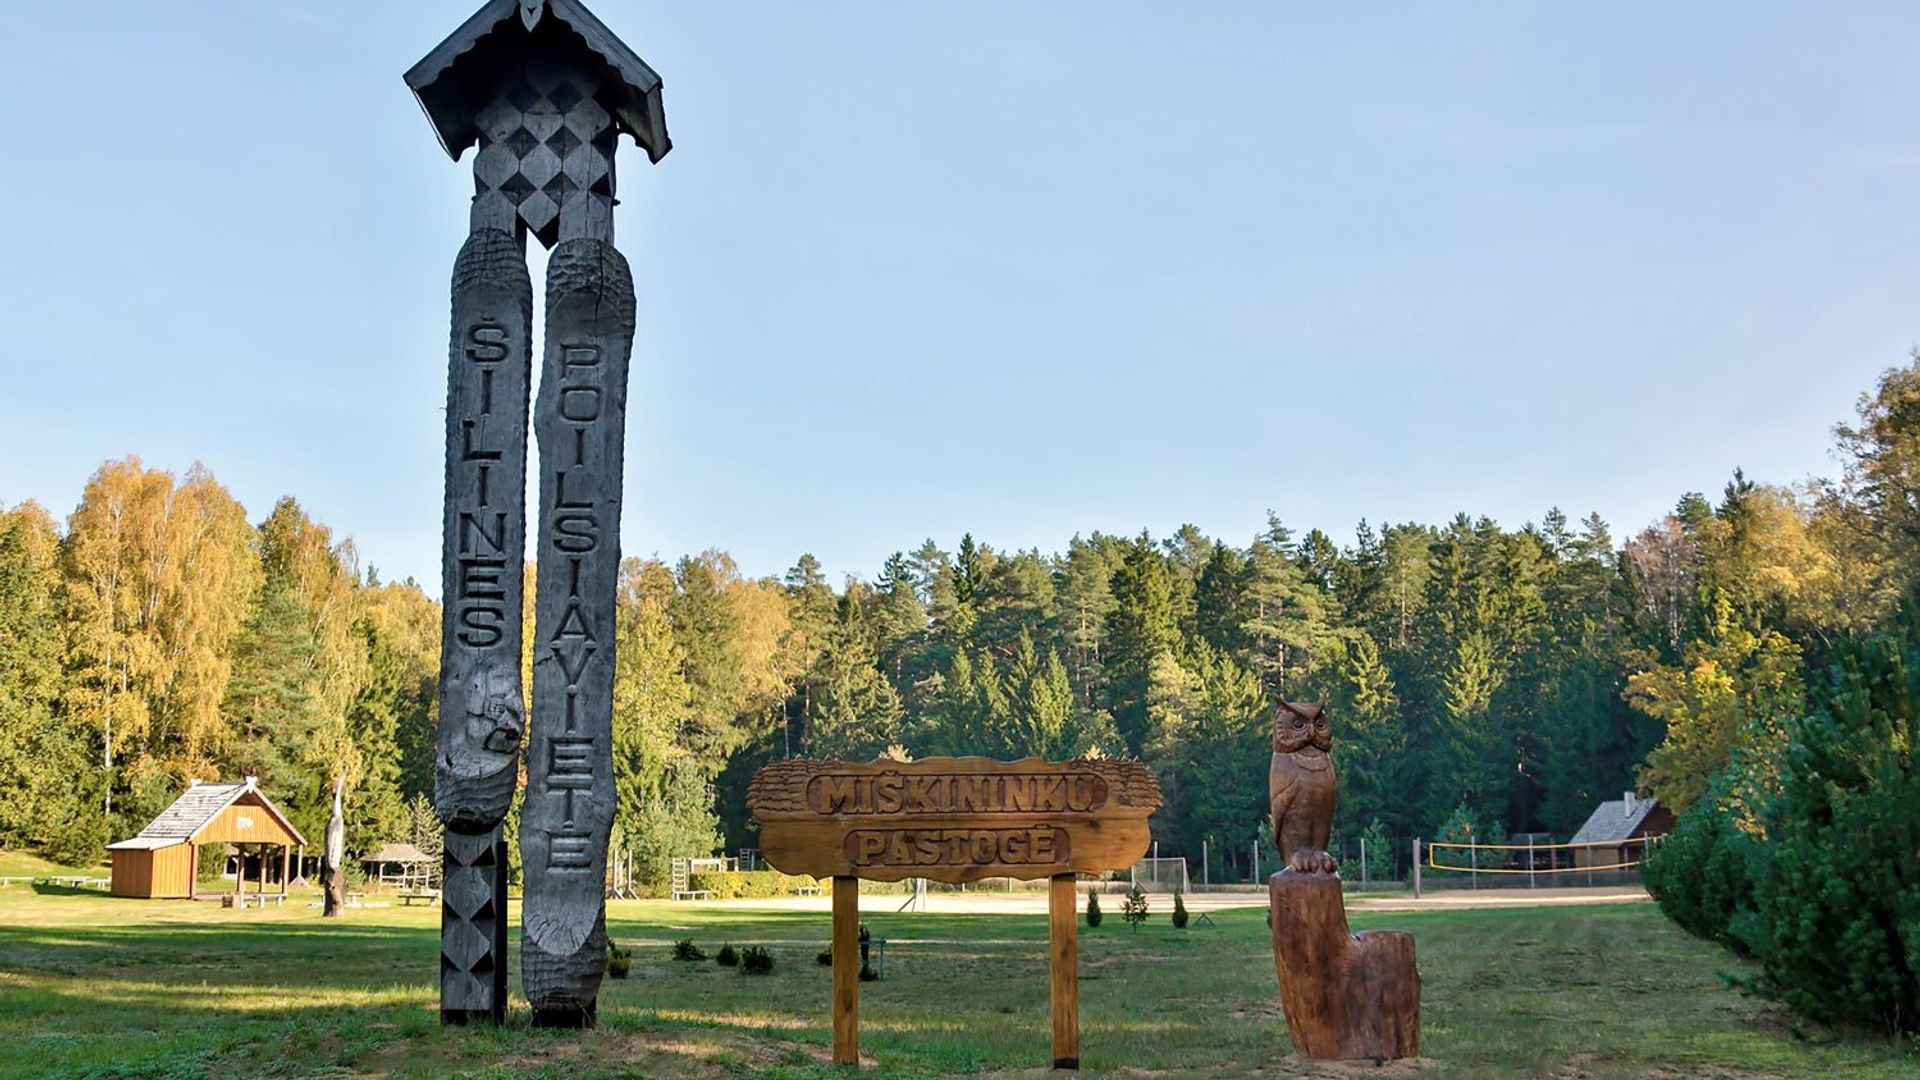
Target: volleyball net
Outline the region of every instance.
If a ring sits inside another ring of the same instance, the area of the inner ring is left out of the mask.
[[[1425,841],[1424,868],[1430,871],[1501,875],[1574,875],[1637,870],[1660,837],[1644,836],[1629,839],[1557,844],[1489,844],[1474,842]]]

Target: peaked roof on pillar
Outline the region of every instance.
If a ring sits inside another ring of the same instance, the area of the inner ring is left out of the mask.
[[[602,73],[602,103],[655,163],[671,149],[663,111],[660,76],[577,0],[491,0],[404,75],[405,80],[430,119],[446,152],[455,160],[480,138],[475,116],[505,79],[512,77],[531,54],[554,49]]]

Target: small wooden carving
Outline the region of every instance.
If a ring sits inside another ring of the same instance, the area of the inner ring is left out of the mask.
[[[1331,757],[1331,730],[1324,704],[1298,705],[1281,700],[1275,710],[1269,796],[1277,845],[1289,865],[1270,879],[1270,918],[1276,969],[1285,1014],[1296,1051],[1309,1058],[1385,1060],[1418,1055],[1420,986],[1412,934],[1399,931],[1349,932],[1337,864],[1326,850],[1338,792]]]
[[[1330,725],[1323,703],[1297,706],[1281,699],[1274,712],[1273,752],[1269,772],[1270,806],[1277,850],[1290,868],[1303,872],[1334,873],[1338,867],[1327,851],[1336,801],[1336,781],[1329,752],[1331,745]]]

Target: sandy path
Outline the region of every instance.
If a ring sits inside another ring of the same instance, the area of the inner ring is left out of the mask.
[[[1430,891],[1419,900],[1402,892],[1375,897],[1355,893],[1347,896],[1348,908],[1357,911],[1413,911],[1641,902],[1651,899],[1639,885],[1614,887]],[[969,892],[928,892],[922,910],[937,913],[1044,915],[1048,908],[1045,892],[1021,890],[1010,893],[983,889]],[[691,907],[830,912],[830,897],[818,896],[726,901],[685,901]],[[1251,890],[1227,892],[1194,892],[1186,895],[1186,907],[1194,913],[1266,906],[1265,893]],[[877,913],[898,911],[910,898],[904,894],[871,894],[861,897],[861,910]],[[1165,912],[1172,908],[1171,894],[1149,894],[1152,911]],[[1102,893],[1102,902],[1110,916],[1117,918],[1122,896]]]

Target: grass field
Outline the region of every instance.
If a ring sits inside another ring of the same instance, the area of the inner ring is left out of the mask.
[[[635,949],[633,978],[604,985],[599,1029],[584,1035],[531,1031],[522,1014],[504,1030],[438,1030],[432,981],[437,955],[437,909],[374,908],[324,923],[311,908],[234,912],[203,903],[121,900],[0,888],[0,1076],[57,1078],[356,1077],[592,1078],[597,1077],[803,1078],[845,1074],[829,1065],[828,969],[814,963],[829,930],[824,914],[642,901],[610,904],[609,933]],[[1425,994],[1423,1064],[1432,1075],[1578,1077],[1912,1076],[1920,1073],[1920,1053],[1863,1035],[1796,1028],[1787,1013],[1724,987],[1729,956],[1680,934],[1647,903],[1611,906],[1355,915],[1356,928],[1398,926],[1417,933]],[[1214,913],[1215,926],[1173,930],[1162,912],[1136,933],[1111,912],[1101,929],[1082,932],[1083,1061],[1086,1075],[1209,1077],[1352,1074],[1290,1060],[1261,909]],[[887,980],[862,986],[863,1045],[872,1079],[962,1074],[1045,1077],[1048,1046],[1044,918],[1008,914],[870,914],[867,923],[889,941]],[[712,952],[723,942],[768,944],[779,962],[771,977],[668,959],[670,942],[691,936]],[[1419,1070],[1405,1065],[1359,1073],[1390,1076]]]
[[[79,867],[53,862],[30,853],[8,850],[0,850],[0,878],[11,877],[66,876],[108,876],[109,868],[105,863],[90,867]]]

